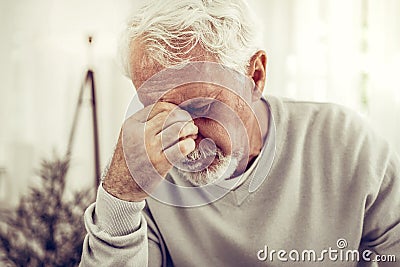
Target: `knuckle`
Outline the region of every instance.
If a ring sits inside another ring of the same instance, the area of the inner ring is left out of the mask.
[[[159,113],[158,114],[157,119],[159,124],[163,126],[163,128],[166,124],[168,119],[168,113],[167,111],[163,111]]]
[[[173,111],[168,112],[167,116],[167,120],[171,122],[176,121],[178,118],[179,120],[179,115],[177,111],[173,110]]]
[[[162,111],[168,111],[173,109],[177,106],[176,105],[166,102],[158,102],[154,104],[154,108],[157,110]]]
[[[197,126],[194,125],[194,123],[186,123],[182,129],[181,131],[181,135],[184,136],[192,135],[197,134],[198,130]]]
[[[167,110],[163,104],[161,103],[157,103],[155,104],[151,107],[151,108],[149,112],[149,117],[152,117],[165,111],[167,111]]]

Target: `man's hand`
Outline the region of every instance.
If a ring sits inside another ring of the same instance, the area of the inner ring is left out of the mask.
[[[103,186],[105,190],[117,198],[128,201],[140,201],[145,199],[149,195],[145,192],[151,192],[173,167],[173,163],[180,160],[194,150],[198,129],[194,124],[190,114],[173,104],[164,102],[160,102],[143,109],[136,113],[126,120],[123,126],[109,170],[103,182]]]

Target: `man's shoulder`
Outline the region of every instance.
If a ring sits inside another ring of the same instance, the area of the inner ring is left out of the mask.
[[[339,117],[345,116],[354,119],[361,119],[362,116],[363,115],[349,108],[339,104],[330,102],[324,102],[310,101],[298,100],[290,98],[284,97],[268,96],[267,98],[269,103],[275,102],[275,105],[279,105],[283,109],[282,111],[286,112],[292,116],[297,115],[301,116],[301,115],[318,113],[320,115],[334,117],[338,116]]]
[[[320,157],[333,166],[339,166],[350,173],[354,171],[354,168],[362,167],[366,170],[368,169],[370,174],[377,179],[385,172],[385,166],[389,163],[389,158],[392,152],[388,143],[377,131],[365,116],[355,111],[341,105],[332,103],[323,103],[304,101],[299,101],[291,99],[272,97],[270,103],[272,113],[280,118],[276,121],[277,134],[283,141],[283,146],[285,149],[296,148],[296,153],[302,153],[303,156],[308,156],[310,152],[314,157]],[[346,168],[352,168],[352,170]]]
[[[369,131],[373,131],[372,126],[366,117],[359,113],[351,109],[339,104],[326,102],[318,102],[297,100],[281,97],[269,96],[267,100],[271,107],[274,117],[278,117],[278,123],[281,123],[290,128],[294,127],[299,130],[303,128],[305,129],[312,130],[316,133],[321,132],[338,134],[339,135],[347,134],[351,135],[358,134],[362,132],[368,133]]]

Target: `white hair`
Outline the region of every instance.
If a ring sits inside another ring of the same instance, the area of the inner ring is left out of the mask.
[[[154,60],[165,67],[170,67],[187,62],[192,59],[188,54],[198,45],[207,53],[215,57],[222,64],[243,73],[247,72],[250,60],[260,47],[261,33],[260,24],[254,21],[255,16],[251,11],[246,0],[145,0],[143,5],[130,18],[122,38],[121,49],[122,63],[126,74],[130,77],[130,67],[129,61],[131,53],[131,42],[140,37],[147,58],[144,60]]]

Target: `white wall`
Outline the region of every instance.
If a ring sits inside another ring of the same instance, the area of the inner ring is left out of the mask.
[[[41,158],[52,155],[53,149],[64,154],[80,85],[89,61],[86,40],[88,34],[95,35],[91,63],[94,69],[98,92],[101,162],[104,167],[111,153],[127,106],[133,93],[133,88],[129,80],[121,74],[116,62],[116,41],[125,18],[139,1],[125,0],[56,1],[46,0],[0,1],[0,31],[2,40],[0,44],[0,167],[5,167],[6,173],[0,176],[0,198],[7,203],[15,203],[19,196],[32,181]],[[367,115],[379,131],[400,151],[400,84],[397,80],[400,68],[400,1],[394,0],[378,1],[364,0],[251,0],[261,18],[266,50],[268,54],[268,76],[267,93],[308,100],[337,102],[353,108]],[[72,188],[84,187],[93,185],[93,163],[90,114],[89,104],[85,104],[79,124],[68,185]],[[369,45],[363,48],[363,42]],[[363,21],[368,25],[363,28]]]
[[[262,1],[252,1],[256,11],[263,21],[265,48],[269,57],[269,77],[267,87],[267,92],[278,95],[282,95],[298,99],[334,102],[348,106],[367,116],[380,134],[387,138],[399,153],[400,151],[400,84],[398,80],[400,73],[400,1],[394,0],[381,1],[367,0],[266,0]]]
[[[53,150],[62,155],[66,152],[67,141],[72,122],[72,116],[78,96],[79,89],[88,66],[87,35],[92,34],[94,38],[91,64],[95,71],[99,118],[101,154],[102,167],[111,153],[125,111],[133,92],[131,82],[121,74],[116,61],[117,39],[128,12],[134,5],[129,1],[87,1],[16,0],[18,1],[0,1],[1,22],[0,27],[2,41],[0,45],[1,60],[0,71],[1,84],[0,88],[0,166],[6,166],[6,173],[0,182],[8,189],[0,192],[5,195],[0,196],[13,204],[20,193],[25,191],[27,185],[31,183],[41,158],[53,156]],[[69,177],[70,186],[74,188],[93,185],[92,125],[90,119],[89,94],[86,94],[75,142],[72,164]]]

